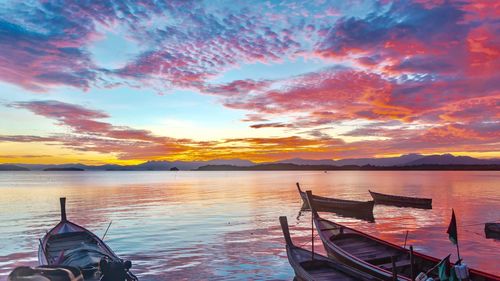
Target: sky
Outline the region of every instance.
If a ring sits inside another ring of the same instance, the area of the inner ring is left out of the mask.
[[[435,154],[448,153],[484,158],[500,158],[500,2],[491,0],[461,1],[427,0],[400,1],[346,0],[274,1],[154,1],[142,0],[92,1],[64,0],[16,1],[0,0],[0,163],[75,163],[97,164],[110,163],[133,164],[151,160],[201,160],[238,158],[261,162],[293,158],[326,159],[394,156],[411,153]]]

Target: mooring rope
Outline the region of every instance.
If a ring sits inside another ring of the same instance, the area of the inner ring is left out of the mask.
[[[302,247],[312,242],[311,241],[310,239],[309,241],[307,241],[299,245],[298,247]],[[313,238],[313,239],[317,237],[318,237],[319,234],[316,234]]]

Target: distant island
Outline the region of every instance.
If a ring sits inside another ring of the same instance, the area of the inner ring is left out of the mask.
[[[85,170],[81,168],[71,167],[60,168],[54,167],[56,168],[47,168],[42,171],[85,171]]]
[[[263,163],[256,163],[248,160],[236,159],[220,159],[201,161],[148,161],[135,165],[119,165],[115,164],[89,165],[77,163],[59,164],[32,164],[12,163],[0,164],[0,171],[84,171],[199,171],[245,171],[288,170],[400,170],[485,170],[500,171],[500,159],[480,159],[467,156],[455,156],[451,154],[431,155],[425,155],[414,153],[395,157],[373,158],[358,158],[334,160],[330,159],[307,159],[295,158]]]
[[[18,165],[12,165],[6,164],[4,165],[0,165],[0,171],[29,171],[29,169],[24,167],[16,166]]]

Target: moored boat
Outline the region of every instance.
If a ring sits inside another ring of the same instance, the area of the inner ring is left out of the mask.
[[[366,272],[379,278],[386,281],[394,280],[392,275],[397,274],[397,280],[411,280],[422,272],[431,277],[437,277],[437,272],[436,267],[440,261],[439,259],[410,250],[334,222],[321,218],[313,207],[312,214],[314,223],[329,257],[334,258],[361,271]],[[469,269],[470,280],[477,281],[500,281],[500,276],[495,275],[472,269]],[[308,191],[306,196],[310,197],[310,192]]]
[[[365,219],[369,221],[374,221],[373,213],[374,201],[360,201],[331,198],[314,195],[312,195],[312,203],[317,211],[329,212],[333,212],[337,213],[341,215]],[[302,191],[299,183],[296,183],[298,190],[303,202],[302,209],[310,209],[310,207],[306,197],[306,193]]]
[[[395,195],[384,194],[375,192],[369,190],[369,192],[372,197],[377,204],[381,204],[398,206],[405,207],[411,207],[427,209],[432,209],[432,199],[426,198],[411,197]]]
[[[486,223],[485,226],[485,232],[486,238],[500,239],[500,223]]]
[[[84,276],[85,280],[118,281],[134,281],[138,280],[129,270],[131,266],[131,262],[122,260],[98,237],[88,230],[74,223],[67,220],[65,206],[66,198],[60,198],[61,212],[61,221],[44,236],[40,241],[38,255],[40,265],[57,266],[68,266],[80,269]]]
[[[295,272],[296,279],[302,281],[325,280],[358,280],[362,281],[373,280],[381,280],[367,274],[346,266],[336,261],[334,261],[326,257],[299,247],[294,245],[290,236],[287,219],[287,218],[283,216],[279,218],[286,243],[287,256],[290,264]]]

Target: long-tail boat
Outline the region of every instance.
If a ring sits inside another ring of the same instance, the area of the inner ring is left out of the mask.
[[[341,280],[346,280],[372,281],[380,280],[368,274],[346,266],[338,262],[319,254],[307,250],[294,245],[291,238],[286,217],[283,216],[279,218],[286,243],[286,249],[289,262],[295,273],[296,279],[300,281]]]
[[[377,204],[381,204],[398,206],[403,207],[411,207],[427,209],[432,209],[432,199],[428,198],[409,197],[405,196],[393,195],[379,193],[369,190],[369,192],[372,197]]]
[[[311,209],[314,223],[329,257],[334,258],[347,265],[387,281],[396,280],[405,281],[414,279],[418,274],[422,272],[432,277],[437,277],[436,267],[440,261],[439,259],[407,249],[356,230],[328,220],[320,218],[313,203]],[[477,281],[500,281],[500,276],[497,276],[477,270],[469,269],[470,280]],[[306,196],[312,198],[310,191],[307,191]]]
[[[66,216],[66,207],[65,209],[66,198],[60,198],[61,214],[61,221],[45,235],[40,241],[39,246],[38,257],[40,265],[57,266],[69,266],[79,268],[83,274],[85,280],[118,281],[135,281],[139,280],[129,271],[132,262],[122,260],[97,236],[88,230],[68,220]]]
[[[317,211],[330,212],[334,212],[346,216],[354,217],[370,221],[374,221],[373,213],[374,201],[360,201],[350,200],[331,198],[314,195],[312,195],[312,200]],[[306,193],[302,190],[299,183],[296,183],[299,193],[302,199],[303,203],[302,209],[308,209],[310,208],[306,197]]]

